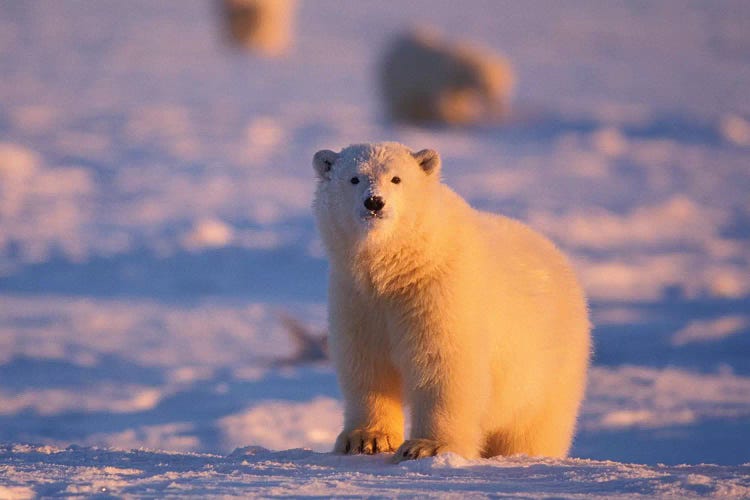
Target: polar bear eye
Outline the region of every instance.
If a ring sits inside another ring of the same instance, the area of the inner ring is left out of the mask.
[[[401,178],[397,176],[394,176],[391,180],[391,182],[395,184],[399,184],[401,182]]]
[[[350,179],[351,184],[353,184],[355,185],[359,183],[360,182],[358,177],[355,176]]]

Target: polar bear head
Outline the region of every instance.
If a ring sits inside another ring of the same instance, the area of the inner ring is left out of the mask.
[[[313,164],[318,180],[314,209],[323,243],[331,250],[337,247],[353,245],[365,241],[369,243],[383,242],[416,229],[424,216],[424,212],[435,208],[435,188],[440,185],[440,158],[436,151],[426,149],[415,153],[399,143],[353,144],[338,153],[330,150],[321,150],[314,155]]]

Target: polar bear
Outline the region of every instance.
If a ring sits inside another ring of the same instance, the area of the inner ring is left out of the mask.
[[[423,29],[405,33],[395,39],[382,58],[379,69],[381,93],[390,116],[397,121],[420,123],[429,122],[459,125],[504,118],[508,113],[510,97],[515,83],[513,70],[506,59],[488,50],[466,43],[448,42],[432,31]]]
[[[222,0],[221,5],[223,18],[228,41],[233,44],[255,50],[262,54],[269,56],[277,56],[287,51],[291,44],[296,0]]]
[[[330,261],[329,292],[330,351],[345,402],[345,425],[335,444],[334,452],[368,454],[395,451],[396,462],[451,451],[468,458],[518,454],[564,457],[568,452],[585,386],[590,346],[590,328],[585,297],[566,258],[553,244],[518,221],[474,209],[440,180],[441,161],[437,152],[425,149],[415,153],[399,143],[355,144],[338,151],[319,150],[312,161],[318,177],[313,209],[322,241]],[[411,438],[404,442],[404,404],[411,407]]]

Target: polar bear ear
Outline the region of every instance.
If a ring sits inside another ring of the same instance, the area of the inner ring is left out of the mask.
[[[412,154],[412,155],[425,173],[429,175],[434,173],[439,172],[441,164],[440,156],[436,151],[429,149],[424,149]]]
[[[340,154],[330,150],[320,150],[314,154],[313,161],[313,165],[319,178],[323,180],[330,180],[330,172],[334,163],[339,158]]]

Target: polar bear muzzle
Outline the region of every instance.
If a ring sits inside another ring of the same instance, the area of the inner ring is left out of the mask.
[[[370,196],[364,200],[364,205],[366,209],[372,212],[379,212],[385,205],[385,201],[379,196]]]

